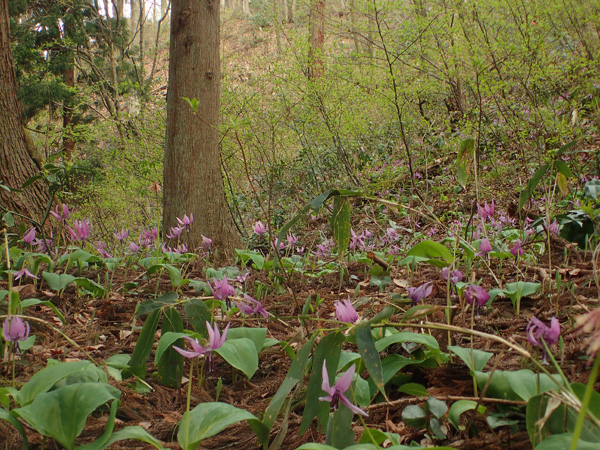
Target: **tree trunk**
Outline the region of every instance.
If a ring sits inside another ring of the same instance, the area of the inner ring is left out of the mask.
[[[6,185],[12,188],[20,188],[24,182],[39,172],[38,168],[29,153],[24,130],[21,120],[21,109],[17,99],[17,84],[14,70],[9,31],[8,0],[0,0],[0,78],[3,83],[0,93],[0,180]],[[14,192],[10,193],[0,188],[0,205],[8,209],[39,220],[49,200],[49,195],[41,182],[37,182],[19,193]]]
[[[324,73],[323,52],[324,36],[325,14],[325,0],[313,0],[310,13],[310,37],[309,60],[309,65],[308,74],[309,78],[314,79],[321,77]]]
[[[213,240],[213,247],[219,251],[221,256],[229,256],[237,242],[237,235],[234,230],[234,224],[226,201],[220,162],[219,136],[220,56],[219,51],[220,29],[220,0],[173,0],[171,18],[169,80],[167,100],[167,131],[164,170],[163,225],[165,232],[177,225],[176,217],[193,214],[194,220],[190,232],[181,235],[187,240],[190,251],[201,247],[203,235]],[[183,98],[198,99],[196,114]]]
[[[296,5],[296,0],[286,0],[287,6],[287,20],[290,24],[294,22],[294,17]]]

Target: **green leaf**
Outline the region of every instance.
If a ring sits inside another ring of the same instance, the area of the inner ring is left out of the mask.
[[[179,443],[183,450],[196,450],[202,441],[207,438],[216,435],[229,426],[243,420],[257,419],[254,415],[242,409],[237,408],[228,404],[217,402],[211,403],[201,403],[188,413],[184,414],[180,422],[177,437]],[[188,430],[188,421],[189,423],[189,433]]]
[[[460,416],[466,411],[475,409],[477,406],[477,402],[470,400],[458,400],[452,404],[448,412],[448,419],[457,430],[463,431],[465,427],[460,425]],[[485,412],[485,406],[479,405],[478,409],[477,409],[479,413],[484,414]]]
[[[78,277],[73,280],[76,285],[82,288],[91,295],[95,298],[103,297],[106,292],[103,286],[87,278],[83,277]]]
[[[415,256],[429,258],[428,262],[433,264],[435,260],[432,259],[437,258],[442,258],[442,261],[436,261],[439,262],[444,262],[443,266],[450,265],[453,261],[454,258],[452,253],[448,249],[448,248],[441,243],[429,240],[425,240],[417,244],[408,251],[407,256]]]
[[[285,399],[289,393],[298,382],[304,379],[304,375],[310,354],[316,335],[298,351],[297,356],[293,361],[283,382],[273,397],[265,412],[263,421],[270,431]]]
[[[427,389],[423,385],[416,383],[407,383],[398,387],[398,391],[412,396],[419,397],[429,396]],[[415,359],[411,361],[416,362]]]
[[[6,226],[9,227],[13,227],[15,223],[13,215],[9,212],[6,212],[2,217],[3,221],[4,221]]]
[[[406,424],[412,427],[417,428],[424,428],[426,421],[426,413],[424,409],[417,405],[410,405],[406,406],[402,412],[402,418]]]
[[[573,433],[563,433],[565,434],[553,435],[549,437],[535,447],[535,450],[562,450],[569,449],[573,438]],[[600,447],[597,442],[590,442],[584,441],[580,439],[577,444],[576,450],[598,450]]]
[[[470,168],[473,162],[474,152],[474,147],[475,141],[471,138],[464,140],[461,142],[456,162],[457,166],[457,180],[460,185],[464,188],[466,188],[467,179],[470,172]]]
[[[351,232],[351,205],[347,198],[339,196],[335,196],[331,220],[331,224],[334,238],[337,245],[338,253],[341,254],[347,250],[350,242]]]
[[[227,335],[227,339],[231,339],[246,338],[250,339],[254,344],[256,348],[257,353],[263,350],[267,331],[267,328],[257,328],[240,327],[236,328],[229,329]]]
[[[303,434],[307,430],[315,416],[318,416],[321,427],[325,430],[328,417],[330,406],[324,402],[320,402],[318,398],[323,395],[322,387],[322,371],[323,361],[326,361],[326,365],[330,380],[334,379],[339,360],[344,337],[343,333],[338,330],[323,337],[316,349],[312,359],[312,372],[307,386],[306,395],[306,401],[303,413],[302,421],[299,430],[299,434]]]
[[[533,295],[540,289],[541,285],[540,283],[519,281],[512,283],[507,283],[503,292],[505,294],[509,297],[514,305],[515,305],[519,302],[521,298]]]
[[[377,342],[376,345],[377,351],[382,351],[391,345],[397,343],[412,342],[424,345],[433,351],[440,351],[439,345],[433,336],[429,335],[410,332],[399,332],[385,337]]]
[[[171,265],[162,263],[160,264],[155,264],[149,267],[146,272],[147,275],[151,275],[157,272],[162,269],[164,269],[168,272],[171,282],[172,286],[175,288],[179,286],[182,280],[181,271],[177,268]]]
[[[63,325],[67,322],[64,316],[52,302],[48,301],[43,301],[38,299],[30,298],[32,299],[21,300],[21,307],[24,309],[31,306],[43,305],[51,309],[59,319]]]
[[[208,334],[206,324],[206,322],[212,322],[212,315],[209,309],[204,302],[198,299],[191,299],[185,303],[184,308],[187,316],[196,332],[205,339],[208,339]],[[231,329],[228,333],[232,331]]]
[[[160,450],[163,450],[164,448],[161,443],[140,426],[128,426],[117,432],[113,433],[108,441],[106,446],[108,446],[115,442],[128,439],[140,441],[147,443],[151,445]]]
[[[371,377],[376,386],[386,399],[388,398],[385,392],[383,370],[379,352],[373,339],[370,324],[362,322],[355,327],[356,342],[363,362],[368,370]]]
[[[131,357],[129,368],[123,371],[123,375],[127,376],[130,374],[137,376],[143,379],[146,373],[146,363],[153,347],[155,334],[157,329],[161,314],[161,309],[156,309],[147,317]]]
[[[405,367],[411,365],[418,365],[422,364],[426,360],[409,358],[401,355],[393,354],[384,358],[382,362],[383,370],[383,378],[384,384],[387,384],[391,379],[395,377],[397,373]]]
[[[431,396],[426,403],[428,409],[438,420],[449,410],[445,402],[437,399]]]
[[[60,292],[76,279],[76,277],[68,274],[57,274],[49,272],[44,271],[42,274],[43,279],[44,279],[51,289]]]
[[[167,332],[162,335],[158,342],[155,354],[155,358],[154,361],[155,365],[159,364],[164,354],[173,344],[178,343],[178,347],[183,348],[184,344],[182,338],[188,336],[188,333],[182,332]]]
[[[527,184],[524,189],[521,193],[519,199],[519,211],[529,199],[533,193],[535,189],[543,177],[547,172],[550,168],[550,164],[544,164],[537,170]]]
[[[244,267],[248,260],[252,260],[253,264],[256,266],[257,270],[261,270],[264,268],[265,260],[263,255],[256,251],[248,250],[244,250],[236,249],[235,251],[237,255],[241,260]]]
[[[53,391],[37,395],[31,404],[14,410],[19,416],[43,435],[51,437],[69,450],[73,449],[75,439],[83,430],[88,416],[100,406],[112,400],[118,399],[121,394],[119,390],[105,383],[78,383],[65,386]]]
[[[482,371],[485,366],[489,360],[493,355],[493,353],[479,350],[473,348],[472,353],[470,348],[464,348],[457,346],[449,346],[448,350],[457,355],[468,367],[472,371]]]
[[[23,446],[24,450],[28,450],[28,443],[27,436],[20,422],[8,411],[0,407],[0,419],[8,422],[18,431],[21,436],[23,440]]]
[[[58,382],[70,376],[85,372],[92,364],[88,361],[74,361],[72,362],[60,362],[50,365],[34,374],[26,384],[20,390],[16,399],[22,407],[30,403],[40,394],[48,391]]]
[[[247,338],[229,339],[229,335],[228,338],[223,345],[223,346],[216,350],[215,351],[232,366],[243,372],[250,379],[254,374],[258,368],[258,352],[253,341]]]
[[[513,371],[507,372],[509,384],[514,392],[523,400],[527,401],[534,396],[550,390],[560,388],[547,374],[539,373],[535,373],[530,370],[523,370]],[[554,378],[558,381],[560,379],[557,374]]]
[[[164,352],[156,363],[158,375],[158,382],[164,386],[169,388],[176,389],[180,388],[183,374],[184,357],[170,346]],[[183,333],[183,321],[181,315],[174,307],[164,309],[164,316],[162,321],[161,336],[170,332],[179,333]],[[184,343],[183,339],[179,339],[174,342],[178,347],[183,348]]]
[[[105,430],[101,437],[100,437],[93,442],[89,444],[78,446],[75,450],[102,450],[108,446],[108,442],[111,435],[114,429],[115,419],[118,407],[118,402],[114,400],[111,404],[110,411],[105,428]]]
[[[353,416],[353,412],[345,406],[340,406],[333,414],[330,418],[331,421],[332,419],[331,428],[328,433],[328,439],[330,439],[329,443],[338,448],[346,448],[354,443],[356,438],[355,434],[351,427]]]

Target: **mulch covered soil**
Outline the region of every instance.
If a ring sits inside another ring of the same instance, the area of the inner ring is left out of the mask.
[[[67,323],[63,327],[48,308],[29,309],[25,312],[46,322],[31,322],[32,330],[37,336],[36,345],[17,361],[15,383],[18,388],[51,359],[66,361],[91,358],[99,364],[112,355],[133,352],[143,320],[133,320],[137,302],[153,297],[157,280],[142,282],[136,290],[121,294],[117,289],[131,279],[144,280],[139,274],[129,272],[126,279],[113,279],[114,288],[108,299],[92,299],[79,296],[72,286],[59,298],[43,286],[31,284],[19,286],[21,298],[35,298],[52,301],[66,317]],[[554,270],[551,275],[544,260],[533,267],[521,262],[520,268],[527,281],[539,281],[544,285],[535,298],[523,298],[520,315],[516,317],[510,299],[498,298],[475,319],[474,329],[497,335],[537,352],[528,345],[525,330],[530,316],[534,315],[547,323],[553,315],[560,319],[565,345],[562,354],[554,347],[556,357],[570,381],[586,383],[589,371],[582,356],[581,339],[568,337],[575,316],[598,306],[598,288],[595,284],[591,255],[575,251],[564,252],[564,243],[556,241],[552,262]],[[318,317],[334,318],[334,301],[358,292],[360,317],[371,318],[388,303],[398,307],[398,314],[389,320],[396,321],[410,305],[393,299],[393,294],[405,294],[407,286],[433,281],[434,294],[425,301],[429,304],[446,306],[446,284],[437,268],[422,265],[412,274],[405,266],[390,266],[390,276],[395,283],[382,292],[369,283],[369,266],[357,262],[348,264],[349,276],[344,277],[341,286],[339,274],[330,274],[318,278],[292,277],[282,293],[272,293],[262,302],[270,313],[286,320],[245,319],[244,326],[268,326],[268,336],[281,341],[291,341],[294,348],[304,342],[307,330],[294,318],[309,295],[325,298],[319,307]],[[260,417],[285,377],[291,362],[280,346],[273,346],[260,353],[258,373],[249,381],[216,356],[216,374],[206,379],[202,388],[194,381],[192,389],[192,404],[215,401],[218,376],[223,382],[219,400],[247,410]],[[181,389],[168,389],[157,383],[152,375],[156,369],[150,361],[147,366],[149,393],[141,394],[134,390],[132,380],[108,381],[123,392],[115,429],[138,424],[170,448],[179,448],[176,439],[177,425],[186,407],[187,377]],[[491,429],[482,417],[465,414],[471,428],[479,432],[474,436],[456,430],[448,423],[448,440],[435,443],[463,449],[532,449],[523,424],[517,431],[507,426]],[[427,387],[429,394],[450,404],[457,399],[474,397],[473,382],[465,365],[457,357],[451,363],[435,368],[409,367],[404,370],[417,382]],[[371,404],[365,421],[368,426],[400,434],[407,445],[413,441],[429,444],[424,431],[407,427],[401,419],[402,409],[409,404],[422,404],[424,400],[392,391],[389,403]],[[255,436],[245,421],[203,441],[201,449],[259,449]],[[304,388],[296,392],[282,449],[293,449],[305,442],[324,442],[324,437],[315,424],[301,437],[297,432],[302,418]],[[534,367],[531,363],[498,342],[474,338],[475,348],[495,353],[485,369],[515,370]],[[79,444],[92,441],[103,433],[106,417],[99,415],[89,418],[84,432],[78,440]],[[0,445],[7,450],[23,449],[20,437],[6,422],[0,421]],[[501,266],[491,263],[496,276],[508,282],[513,280],[516,272],[515,263],[505,261]],[[458,305],[453,308],[452,324],[467,328],[471,327],[471,311],[461,309]],[[448,344],[448,332],[420,329],[417,322],[412,331],[432,334],[445,352]],[[497,284],[485,268],[480,267],[475,275],[488,290]],[[12,366],[0,366],[1,386],[12,385]],[[152,447],[136,441],[122,441],[109,448],[143,449]],[[42,437],[29,429],[30,449],[42,448]],[[451,333],[453,345],[470,346],[469,336]],[[446,324],[445,312],[437,310],[426,319]],[[266,272],[252,272],[249,285],[257,278],[270,285]],[[203,280],[201,267],[194,267],[186,278]],[[554,286],[558,269],[564,287],[559,292]],[[498,403],[482,398],[489,411],[497,410]],[[309,332],[319,327],[319,320],[305,322]],[[160,292],[170,291],[170,282],[161,280]],[[49,326],[57,328],[77,344],[76,347]],[[353,430],[360,437],[363,425],[357,420]],[[233,316],[231,327],[240,326],[242,320]],[[275,423],[272,438],[280,431],[281,423]],[[49,439],[45,444],[46,449],[58,448]],[[404,352],[400,346],[394,346],[388,352]],[[182,296],[196,297],[196,293],[191,289]],[[6,283],[0,282],[0,289],[6,289]]]

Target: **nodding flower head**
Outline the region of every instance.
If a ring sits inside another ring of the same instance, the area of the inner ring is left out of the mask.
[[[547,352],[544,343],[548,346],[556,344],[558,342],[560,335],[560,325],[557,318],[553,316],[550,322],[550,326],[548,326],[534,316],[532,316],[527,327],[526,332],[528,341],[533,345],[541,348],[543,355],[543,363],[547,365]]]
[[[349,297],[341,301],[336,301],[334,305],[335,307],[336,316],[338,321],[352,324],[357,322],[359,318],[357,313],[351,302]]]
[[[65,222],[67,219],[73,212],[75,208],[72,208],[70,211],[68,207],[65,203],[60,204],[62,205],[57,205],[54,211],[50,211],[50,213],[57,221],[61,222]]]
[[[267,232],[267,228],[266,227],[262,222],[263,221],[258,221],[254,224],[253,229],[254,234],[259,235],[261,235]]]
[[[431,282],[427,282],[417,287],[410,287],[407,289],[409,297],[415,305],[419,303],[424,299],[431,295],[433,287]]]
[[[4,338],[7,342],[11,342],[15,344],[18,349],[18,342],[26,340],[28,338],[30,331],[30,327],[28,322],[23,322],[21,318],[16,316],[10,316],[5,319],[3,326],[2,334]]]
[[[178,222],[180,227],[188,231],[190,230],[192,224],[194,219],[192,214],[190,214],[189,218],[188,216],[186,213],[183,218],[183,219],[178,218],[180,217],[176,217],[177,222]]]
[[[485,289],[480,286],[473,283],[471,283],[464,289],[464,294],[466,303],[472,305],[477,309],[482,307],[489,301],[490,297],[489,293]]]
[[[326,361],[324,359],[322,369],[322,389],[327,395],[323,397],[319,397],[320,401],[330,402],[330,406],[335,411],[338,407],[340,402],[354,413],[365,416],[369,415],[365,411],[352,404],[345,395],[345,393],[349,388],[356,370],[356,366],[353,364],[347,371],[343,372],[335,384],[331,387],[329,380],[329,375],[326,366]]]

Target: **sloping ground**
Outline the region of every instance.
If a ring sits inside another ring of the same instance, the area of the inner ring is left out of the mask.
[[[125,296],[113,292],[106,300],[93,300],[78,296],[71,286],[60,298],[32,284],[20,286],[21,297],[51,300],[65,315],[68,324],[59,329],[80,346],[76,347],[41,323],[32,323],[32,332],[37,335],[37,345],[20,358],[16,366],[16,386],[24,383],[51,358],[64,361],[92,358],[98,365],[115,353],[132,353],[139,333],[131,328],[136,302],[150,297],[157,285],[138,274],[130,272],[126,278],[112,280],[116,287],[135,279],[142,284]],[[408,279],[413,286],[429,280],[434,284],[433,295],[425,301],[428,305],[446,305],[446,282],[441,278],[439,269],[429,266],[419,266],[412,276],[404,266],[391,266],[390,276],[395,281],[384,293],[369,283],[369,265],[357,262],[348,264],[348,274],[341,285],[338,273],[315,278],[295,278],[283,294],[270,294],[264,301],[265,307],[274,317],[260,325],[269,328],[268,337],[291,342],[295,347],[303,341],[303,327],[294,317],[307,297],[319,295],[324,299],[318,309],[318,317],[334,318],[333,301],[354,293],[358,286],[358,298],[364,301],[357,309],[362,318],[371,318],[388,303],[399,307],[398,313],[389,320],[394,323],[410,305],[392,299],[394,293],[404,294]],[[498,298],[477,317],[474,323],[475,330],[497,335],[528,348],[525,332],[529,316],[534,315],[547,322],[554,314],[560,319],[565,345],[561,353],[553,347],[557,359],[570,381],[586,382],[588,373],[578,339],[568,339],[573,314],[597,306],[597,289],[593,281],[593,268],[588,255],[572,250],[570,261],[561,260],[565,254],[562,241],[556,239],[553,263],[572,287],[549,299],[549,284],[534,298],[523,298],[521,315],[515,316],[510,300]],[[260,417],[285,377],[291,361],[279,345],[261,352],[257,374],[249,381],[217,357],[216,373],[200,387],[194,378],[192,389],[192,404],[215,401],[218,377],[223,383],[219,400],[247,410]],[[116,429],[129,425],[139,425],[164,442],[166,447],[176,448],[176,426],[186,408],[187,383],[180,390],[164,388],[150,376],[146,380],[153,390],[145,394],[137,393],[130,380],[109,382],[123,391]],[[450,404],[459,399],[474,397],[473,382],[465,365],[456,357],[451,363],[432,368],[410,366],[402,370],[415,382],[423,384],[431,395]],[[465,415],[478,432],[476,436],[457,431],[445,421],[448,428],[448,440],[435,442],[463,449],[528,449],[532,446],[522,424],[517,430],[507,426],[491,429],[482,417]],[[424,431],[407,427],[402,420],[402,410],[409,404],[422,404],[425,399],[391,391],[389,403],[371,404],[364,422],[367,426],[400,434],[405,445],[413,441],[427,443]],[[302,436],[297,435],[304,404],[304,389],[296,393],[281,449],[293,449],[304,442],[324,442],[315,424]],[[496,342],[475,337],[473,347],[494,353],[486,369],[513,370],[532,367],[530,362]],[[245,421],[203,442],[201,448],[258,448],[255,437]],[[0,420],[0,442],[5,449],[22,449],[21,437],[10,427]],[[103,432],[106,417],[99,415],[89,419],[85,431],[78,442],[95,439]],[[528,281],[550,282],[545,265],[527,267],[523,264],[521,268],[528,276]],[[470,328],[471,313],[454,306],[452,324]],[[59,328],[59,323],[48,308],[43,307],[27,312]],[[492,262],[494,273],[509,280],[514,274],[515,264],[505,262],[500,268]],[[448,332],[431,330],[442,350],[446,351]],[[470,337],[453,332],[452,344],[470,347]],[[152,448],[141,443],[124,441],[109,448]],[[484,395],[481,400],[490,412],[504,406]],[[31,449],[43,448],[41,437],[29,430]],[[248,282],[252,285],[257,278],[269,285],[267,273],[253,271]],[[202,267],[196,265],[186,277],[203,280]],[[429,316],[430,321],[445,323],[445,314],[440,309]],[[11,368],[4,364],[2,385],[11,384]],[[482,273],[486,289],[494,287],[493,279]],[[310,332],[322,325],[316,320],[306,322]],[[170,283],[165,278],[159,287],[162,292],[170,291]],[[258,326],[258,319],[246,319],[243,326]],[[406,353],[401,346],[388,348],[389,353]],[[232,327],[239,326],[242,319],[236,316],[231,318]],[[357,421],[353,430],[360,436],[363,425]],[[151,374],[157,369],[149,362],[147,370]],[[429,333],[417,325],[411,331]],[[194,297],[196,293],[191,289],[184,295]],[[277,423],[271,437],[279,431]],[[56,448],[47,442],[45,448]]]

